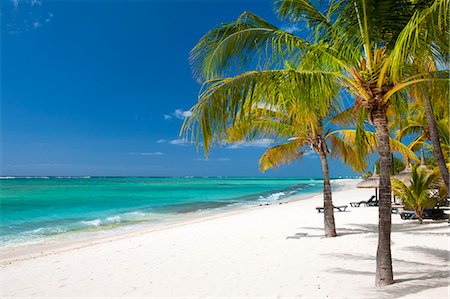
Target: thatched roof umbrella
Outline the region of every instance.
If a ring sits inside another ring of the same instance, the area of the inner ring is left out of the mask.
[[[411,183],[412,171],[409,163],[407,163],[407,165],[404,170],[401,171],[401,172],[393,177],[401,181],[406,185],[409,186]]]
[[[401,172],[393,177],[403,182],[406,186],[410,186],[411,184],[412,171],[409,163],[407,163],[407,165],[404,170],[401,171]],[[431,171],[425,163],[424,153],[422,149],[421,154],[421,160],[420,165],[418,168],[419,171],[424,171],[429,172]]]
[[[421,151],[421,159],[420,166],[418,168],[420,171],[431,172],[432,170],[428,168],[428,167],[425,163],[424,151],[422,149]]]
[[[373,174],[371,177],[367,178],[360,182],[355,186],[358,188],[375,188],[375,199],[378,200],[378,191],[380,179],[378,174],[376,172],[376,167],[374,164],[374,169]]]

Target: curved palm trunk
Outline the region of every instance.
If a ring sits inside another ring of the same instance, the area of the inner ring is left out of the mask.
[[[391,251],[390,242],[391,244],[391,183],[390,179],[391,157],[389,135],[387,126],[386,109],[385,107],[375,107],[372,111],[373,122],[375,126],[378,139],[378,150],[380,161],[380,173],[379,196],[379,213],[378,236],[378,243],[376,263],[376,286],[385,286],[393,283],[393,275]]]
[[[419,215],[417,215],[419,224],[423,224],[423,219],[421,214]]]
[[[334,215],[334,209],[332,201],[332,197],[329,172],[327,157],[324,153],[319,154],[321,162],[324,183],[323,187],[324,213],[324,228],[326,237],[334,237],[337,235],[336,233]]]
[[[430,138],[433,146],[434,156],[437,162],[438,166],[446,187],[448,193],[449,183],[449,173],[447,169],[439,138],[439,135],[435,118],[432,109],[431,104],[427,96],[423,96],[423,103],[424,103],[427,120],[430,130]]]

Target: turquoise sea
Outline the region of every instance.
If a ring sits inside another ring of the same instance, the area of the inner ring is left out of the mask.
[[[256,205],[266,202],[281,200],[293,195],[319,193],[322,188],[322,180],[247,178],[180,178],[106,177],[60,178],[51,177],[31,178],[2,177],[0,181],[1,203],[0,245],[7,245],[23,243],[71,233],[82,232],[103,231],[143,223],[158,223],[196,213],[221,210],[241,206]]]

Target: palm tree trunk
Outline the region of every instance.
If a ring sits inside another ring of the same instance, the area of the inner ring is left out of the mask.
[[[415,210],[416,214],[417,218],[418,218],[419,224],[423,224],[423,217],[424,209],[422,208],[418,208],[416,212]]]
[[[430,138],[433,146],[434,154],[436,160],[439,168],[446,187],[448,193],[449,183],[449,173],[447,169],[439,138],[439,135],[435,118],[432,109],[431,104],[427,96],[423,96],[423,103],[424,103],[427,120],[430,130]]]
[[[334,209],[332,199],[329,171],[327,158],[325,154],[321,153],[319,154],[322,166],[323,178],[324,183],[323,187],[324,215],[324,228],[326,237],[336,237],[336,233],[334,215]]]
[[[391,157],[389,135],[387,126],[386,107],[375,107],[372,111],[372,117],[376,130],[378,141],[378,150],[380,161],[379,205],[378,243],[376,263],[376,286],[383,286],[393,284],[393,275],[391,251],[391,238],[391,183],[390,179]]]

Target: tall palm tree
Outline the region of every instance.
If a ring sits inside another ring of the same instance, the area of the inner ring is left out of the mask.
[[[318,154],[322,165],[323,183],[324,227],[324,232],[326,237],[336,237],[336,233],[329,170],[327,157],[330,153],[328,146],[324,137],[326,133],[322,124],[322,119],[326,117],[320,110],[313,107],[304,102],[298,96],[297,101],[292,101],[289,106],[266,109],[260,105],[255,105],[245,117],[237,118],[234,124],[227,133],[227,138],[230,142],[259,137],[272,137],[282,141],[279,144],[268,148],[262,156],[260,160],[260,168],[263,172],[270,168],[275,168],[282,164],[287,163],[300,158],[305,153],[305,147],[309,145],[314,152]],[[330,106],[332,101],[327,101]],[[295,113],[301,111],[303,113]]]
[[[376,24],[385,23],[382,18],[376,21],[371,18],[371,12],[380,17],[377,10],[370,9],[369,0],[356,0],[349,2],[333,2],[321,9],[306,0],[285,0],[276,2],[277,11],[281,17],[293,20],[306,20],[313,29],[309,38],[304,39],[280,29],[250,12],[243,13],[235,22],[223,24],[207,33],[192,51],[191,58],[195,77],[204,83],[198,103],[194,108],[192,118],[197,125],[191,126],[197,139],[202,135],[204,146],[207,150],[238,116],[250,112],[245,108],[262,99],[270,105],[283,105],[299,95],[311,105],[320,106],[337,84],[354,96],[356,108],[366,110],[369,121],[374,125],[378,141],[378,151],[380,158],[380,182],[379,231],[377,254],[376,285],[381,286],[393,283],[392,259],[390,247],[391,219],[391,189],[390,176],[391,156],[387,112],[404,98],[404,89],[418,83],[447,79],[448,71],[429,71],[421,72],[410,62],[428,57],[439,58],[448,45],[448,39],[441,37],[448,32],[448,14],[449,0],[435,0],[430,6],[414,11],[412,15],[398,31],[398,36],[392,44],[384,43],[372,29]],[[357,22],[338,16],[353,11]],[[281,69],[286,60],[296,65],[295,69]],[[388,13],[390,20],[395,20],[395,11]],[[385,1],[395,3],[399,1]]]
[[[263,172],[271,168],[276,168],[283,164],[292,162],[301,158],[308,148],[319,156],[322,168],[323,184],[324,230],[326,237],[335,237],[336,235],[328,159],[330,155],[338,157],[358,172],[365,170],[368,165],[368,155],[376,150],[377,143],[375,133],[364,130],[360,125],[357,129],[335,130],[333,123],[344,116],[337,113],[336,101],[327,100],[327,110],[322,112],[302,101],[300,95],[285,108],[271,106],[267,107],[263,104],[253,105],[250,112],[235,120],[232,127],[226,133],[227,142],[233,142],[258,138],[276,138],[278,144],[267,149],[261,157],[259,163],[260,168]],[[391,150],[399,152],[406,157],[417,160],[416,155],[404,145],[396,140],[391,141]],[[330,151],[327,141],[332,146]]]
[[[415,152],[423,148],[429,148],[434,151],[434,145],[432,142],[431,149],[429,143],[432,139],[431,134],[432,129],[428,121],[428,117],[423,106],[416,102],[408,105],[407,109],[401,117],[397,117],[392,123],[392,129],[395,130],[395,135],[396,139],[401,140],[407,137],[413,137],[413,140],[407,145],[411,150]],[[447,164],[449,160],[450,146],[450,130],[448,112],[442,112],[442,109],[440,113],[433,112],[433,117],[439,139],[438,151],[442,152],[442,159],[444,160],[444,164]],[[438,160],[435,153],[433,153],[436,160]]]
[[[448,125],[449,109],[448,105],[449,91],[448,85],[440,86],[430,86],[427,84],[421,84],[411,89],[414,97],[419,105],[424,107],[422,114],[416,115],[419,117],[418,121],[422,121],[423,125],[423,134],[424,139],[431,141],[433,152],[448,194],[449,182],[449,172],[446,163],[443,148],[448,148],[449,144],[449,132]],[[420,116],[425,115],[425,120]],[[433,103],[429,100],[433,98]],[[432,68],[435,69],[434,65]]]

